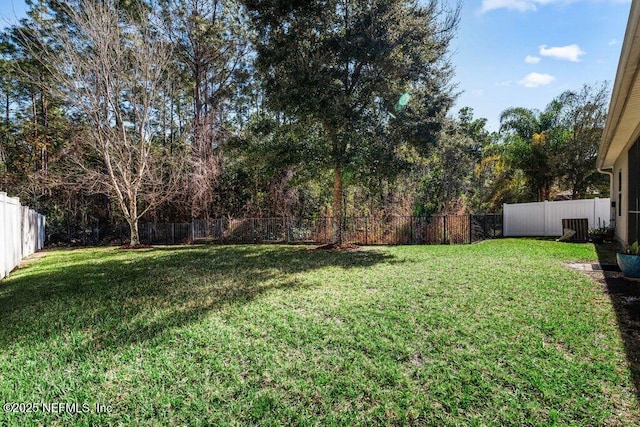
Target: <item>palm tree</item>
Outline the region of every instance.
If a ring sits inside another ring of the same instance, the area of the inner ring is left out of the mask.
[[[507,160],[511,167],[521,170],[525,176],[531,197],[536,197],[538,201],[548,200],[551,187],[559,175],[558,160],[562,144],[562,133],[558,123],[559,112],[563,106],[559,100],[553,100],[543,112],[533,109],[519,107],[506,109],[500,116],[500,132],[505,138],[506,144],[505,148]]]

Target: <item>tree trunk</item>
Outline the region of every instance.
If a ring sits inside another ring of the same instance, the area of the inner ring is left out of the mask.
[[[337,163],[334,168],[334,177],[333,200],[333,204],[332,208],[333,212],[333,229],[334,243],[341,244],[342,242],[342,225],[343,221],[342,214],[342,198],[343,190],[342,169]]]
[[[130,245],[135,246],[140,244],[138,223],[139,221],[137,201],[137,192],[133,192],[128,194],[128,205],[129,203],[128,212],[128,216],[127,220],[129,224],[130,228]]]
[[[550,197],[550,191],[551,185],[548,183],[546,183],[544,189],[544,201],[548,201]]]
[[[10,124],[10,101],[9,90],[7,87],[5,94],[5,124],[8,128]]]
[[[342,216],[343,206],[343,190],[342,167],[342,151],[340,148],[340,143],[337,132],[334,126],[324,122],[324,128],[329,134],[332,145],[332,154],[334,166],[333,206],[332,204],[333,218],[332,228],[333,230],[333,243],[340,244],[342,243],[342,228],[343,220]]]
[[[128,221],[130,228],[130,246],[135,246],[140,244],[139,235],[138,224],[138,220],[136,219],[130,219]]]

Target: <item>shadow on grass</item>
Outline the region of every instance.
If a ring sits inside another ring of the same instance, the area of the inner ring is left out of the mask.
[[[310,250],[305,247],[211,246],[158,248],[136,251],[121,251],[71,252],[67,255],[52,254],[61,258],[59,263],[38,264],[39,269],[30,273],[28,269],[0,284],[0,349],[16,344],[29,346],[40,341],[80,341],[70,358],[81,357],[83,353],[133,344],[158,338],[167,330],[197,321],[209,312],[248,303],[266,293],[284,290],[292,292],[323,284],[296,274],[332,267],[346,269],[370,267],[381,262],[394,262],[391,256],[378,251],[339,252]]]
[[[619,271],[604,271],[602,282],[615,310],[620,333],[624,343],[627,358],[631,371],[636,393],[636,398],[640,403],[640,282],[624,278],[617,268],[611,268]],[[601,265],[607,270],[606,266],[617,266],[615,254],[623,248],[616,242],[612,243],[599,243],[594,245]]]

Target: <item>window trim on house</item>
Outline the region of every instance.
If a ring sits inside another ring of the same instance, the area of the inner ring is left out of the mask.
[[[622,169],[619,169],[618,176],[618,190],[617,205],[618,217],[622,217]]]

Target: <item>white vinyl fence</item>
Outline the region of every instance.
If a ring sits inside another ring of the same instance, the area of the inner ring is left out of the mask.
[[[0,191],[0,279],[8,275],[20,262],[25,257],[29,256],[44,246],[45,234],[45,217],[32,210],[27,207],[21,205],[18,198],[7,197],[6,193]]]
[[[561,201],[512,204],[503,204],[503,211],[504,217],[503,234],[507,237],[532,236],[559,236],[563,235],[562,224],[562,219],[575,219],[584,218],[588,219],[589,228],[605,227],[609,225],[611,212],[610,198]]]

